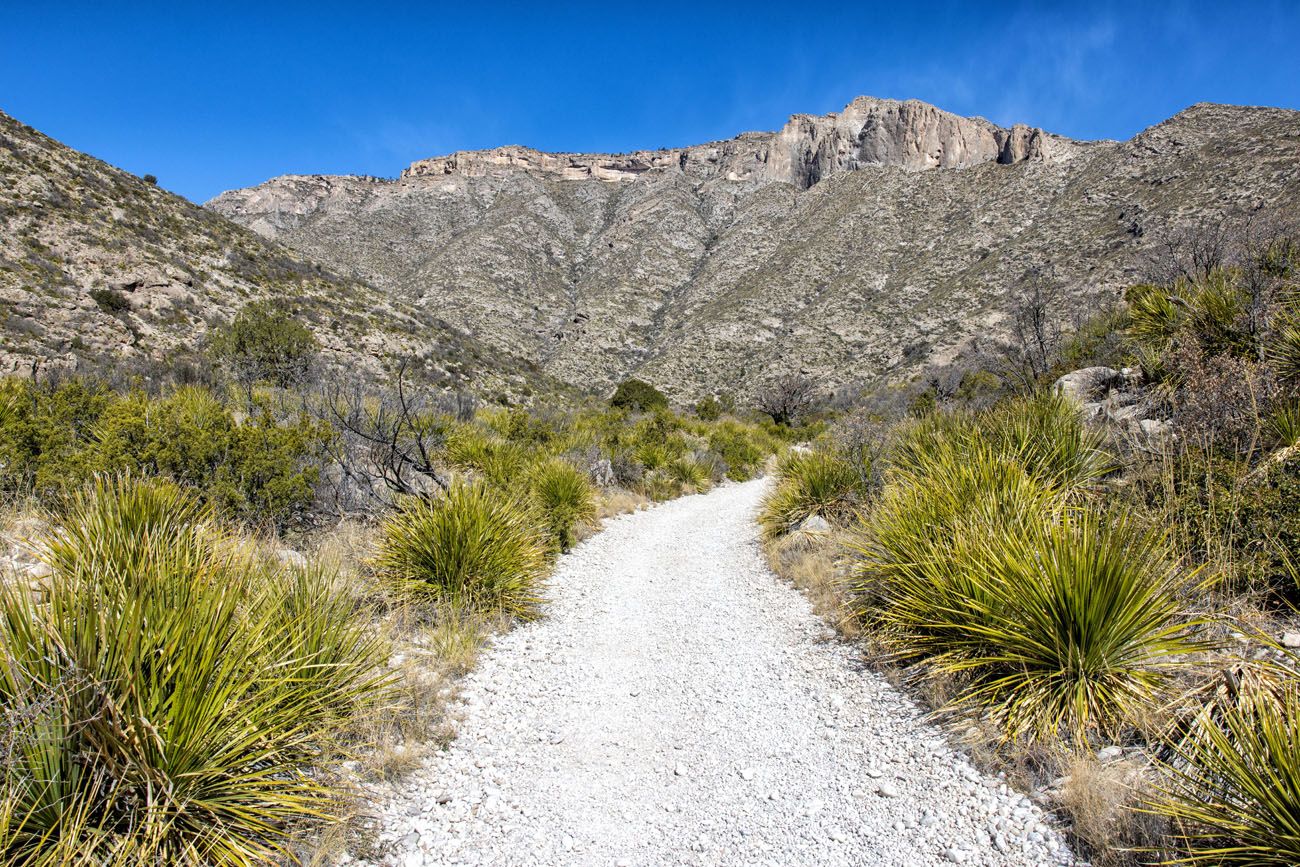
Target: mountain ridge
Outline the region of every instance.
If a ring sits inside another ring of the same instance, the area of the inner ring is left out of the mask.
[[[646,378],[680,398],[720,389],[745,395],[786,370],[801,370],[833,387],[902,376],[952,358],[973,340],[997,335],[1005,320],[1009,294],[1031,272],[1046,272],[1079,311],[1106,302],[1139,277],[1156,235],[1167,228],[1265,207],[1292,209],[1300,199],[1300,112],[1199,103],[1125,141],[1078,142],[1028,127],[1001,128],[916,102],[864,99],[833,115],[796,115],[776,133],[742,133],[730,151],[672,162],[612,180],[508,164],[467,171],[438,157],[392,181],[292,175],[223,194],[207,204],[237,222],[370,282],[407,304],[435,311],[488,345],[515,352],[565,381],[604,389],[630,374]],[[1005,143],[1019,142],[1011,160],[998,162]],[[990,128],[1005,130],[1001,145]]]

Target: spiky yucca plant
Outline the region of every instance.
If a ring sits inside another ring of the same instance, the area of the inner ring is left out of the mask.
[[[1184,855],[1176,863],[1262,867],[1300,864],[1300,687],[1292,681],[1279,692],[1263,691],[1245,696],[1229,707],[1205,709],[1175,759],[1165,767],[1169,778],[1164,802],[1154,805],[1154,810],[1177,821]]]
[[[842,522],[848,518],[859,501],[861,475],[847,459],[830,449],[810,452],[788,452],[778,464],[776,485],[762,500],[759,520],[766,538],[773,539],[790,532],[811,515],[817,515],[831,522]]]
[[[996,713],[1010,738],[1023,735],[1046,739],[1065,731],[1085,745],[1094,731],[1113,735],[1114,726],[1132,721],[1163,689],[1178,658],[1201,647],[1192,638],[1178,598],[1192,578],[1174,563],[1163,537],[1122,518],[1082,510],[1063,513],[1059,519],[1033,522],[1022,533],[985,534],[963,546],[961,567],[979,590],[948,632],[953,643],[937,657],[940,666],[972,677],[960,700]]]
[[[552,459],[544,462],[532,472],[529,485],[532,496],[555,543],[561,551],[567,551],[574,544],[576,530],[580,525],[593,521],[596,515],[595,495],[589,479],[571,464],[561,459]]]
[[[534,616],[547,561],[547,539],[530,511],[517,497],[480,482],[454,484],[445,494],[431,498],[408,498],[382,523],[379,550],[375,563],[378,571],[403,591],[430,597],[439,603],[526,618]]]
[[[864,617],[875,620],[885,641],[905,660],[929,659],[938,669],[962,673],[965,686],[957,701],[1001,717],[1009,734],[1045,737],[1065,728],[1078,739],[1126,719],[1160,686],[1169,656],[1188,649],[1176,601],[1182,573],[1170,566],[1163,542],[1128,525],[1087,514],[1078,493],[1109,466],[1074,416],[1054,400],[1039,398],[1002,407],[988,414],[922,420],[902,437],[883,494],[861,528],[855,586]]]
[[[708,490],[712,484],[712,475],[709,467],[694,457],[687,455],[675,459],[669,462],[664,469],[668,477],[677,482],[684,491],[695,492],[702,492]]]
[[[379,683],[380,648],[330,613],[316,624],[321,605],[297,606],[290,627],[274,590],[279,578],[225,538],[189,496],[171,485],[120,479],[99,481],[73,501],[45,546],[53,570],[40,602],[23,587],[9,584],[0,589],[0,701],[11,732],[3,795],[11,816],[5,830],[5,863],[186,864],[251,865],[286,857],[285,828],[292,820],[325,814],[332,794],[306,771],[311,761]],[[304,640],[303,636],[329,634],[325,640]],[[303,576],[303,587],[315,587],[314,578]]]

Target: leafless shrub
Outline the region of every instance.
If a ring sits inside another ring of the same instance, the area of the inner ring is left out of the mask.
[[[1262,420],[1276,394],[1276,384],[1268,368],[1248,359],[1229,355],[1206,356],[1196,344],[1185,344],[1170,352],[1168,363],[1179,384],[1171,399],[1176,425],[1183,432],[1185,441],[1198,444],[1208,443],[1221,450],[1236,454],[1250,454],[1258,444],[1261,434]]]
[[[778,425],[796,425],[819,407],[823,399],[822,395],[816,384],[808,377],[798,374],[788,374],[780,377],[758,392],[755,404],[758,410],[770,416]]]
[[[335,382],[323,385],[308,402],[314,415],[332,425],[338,433],[329,446],[333,466],[337,469],[334,494],[340,509],[372,509],[388,506],[396,495],[426,496],[436,490],[446,490],[448,482],[436,459],[446,440],[448,418],[472,419],[475,402],[471,395],[440,395],[407,383],[405,363],[399,368],[393,388],[372,390],[359,381],[346,384]]]
[[[1013,293],[1009,307],[1009,333],[1007,341],[997,343],[986,349],[989,367],[1014,389],[1023,393],[1032,392],[1058,361],[1065,331],[1061,288],[1043,272],[1037,270],[1027,273],[1020,287]]]

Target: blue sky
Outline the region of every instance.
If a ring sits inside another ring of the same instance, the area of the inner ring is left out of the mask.
[[[1300,108],[1300,0],[1145,3],[1040,2],[916,3],[692,3],[513,4],[506,2],[392,4],[278,3],[24,3],[0,0],[0,108],[57,139],[134,172],[156,174],[162,185],[197,201],[283,173],[355,173],[393,176],[415,158],[516,142],[547,150],[617,151],[689,144],[780,126],[790,113],[835,111],[858,94],[925,100],[961,114],[979,114],[999,123],[1024,122],[1076,137],[1125,138],[1199,100]]]

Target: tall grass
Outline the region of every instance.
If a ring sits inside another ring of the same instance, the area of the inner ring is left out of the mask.
[[[75,499],[48,542],[48,560],[54,568],[43,600],[12,584],[0,589],[0,694],[9,734],[5,767],[6,863],[256,864],[287,856],[285,833],[290,822],[330,812],[331,791],[309,772],[310,763],[366,701],[383,694],[382,647],[348,622],[345,607],[334,601],[323,575],[310,571],[289,579],[258,563],[219,532],[190,496],[170,485],[124,480],[99,481]]]
[[[534,617],[547,562],[547,540],[527,506],[515,497],[479,482],[454,484],[445,494],[434,498],[408,498],[382,523],[380,546],[375,566],[399,590],[460,608],[502,613],[523,618]]]

